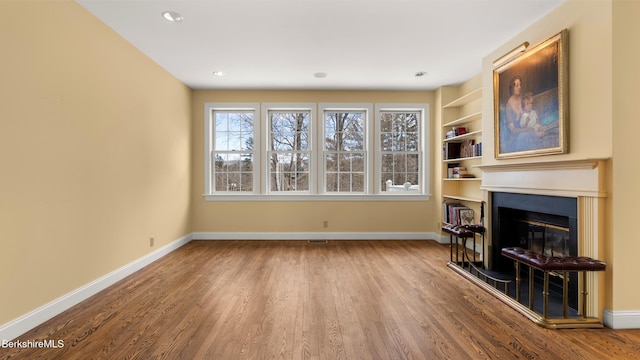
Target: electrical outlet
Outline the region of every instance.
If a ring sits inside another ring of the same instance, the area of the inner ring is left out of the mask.
[[[149,240],[149,246],[152,247],[154,246],[154,237],[150,237]]]
[[[330,223],[326,220],[324,220],[323,223],[323,228],[328,228],[329,224]]]

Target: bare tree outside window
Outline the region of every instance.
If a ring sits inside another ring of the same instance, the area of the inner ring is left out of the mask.
[[[324,118],[324,125],[325,137],[324,146],[325,192],[364,192],[366,184],[365,169],[366,158],[365,129],[366,113],[362,111],[347,112],[331,111],[325,111]]]
[[[278,192],[309,191],[310,161],[310,149],[309,145],[310,133],[309,127],[310,117],[310,111],[269,111],[268,119],[269,133],[269,175],[270,191]]]
[[[212,168],[214,185],[213,189],[218,192],[253,192],[254,140],[254,112],[230,111],[214,111],[213,141],[214,141],[212,154],[213,164]]]
[[[386,186],[386,181],[391,180],[394,185],[402,185],[406,183],[413,185],[420,185],[420,145],[419,127],[420,119],[420,112],[406,112],[384,111],[380,113],[380,124],[381,168],[381,188],[387,191]]]

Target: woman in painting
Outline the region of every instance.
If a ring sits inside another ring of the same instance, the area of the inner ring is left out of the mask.
[[[534,128],[521,123],[521,119],[525,114],[523,102],[522,87],[522,78],[519,76],[514,76],[509,84],[509,92],[510,96],[505,107],[505,126],[507,127],[509,135],[504,139],[505,148],[506,152],[529,150],[535,148],[539,145],[539,138],[535,134]]]
[[[523,112],[522,101],[522,80],[520,76],[514,76],[511,81],[509,85],[509,94],[510,96],[507,102],[505,112],[505,124],[511,133],[516,132],[516,128],[519,127],[519,121],[521,117]]]
[[[523,111],[521,99],[522,87],[522,80],[520,76],[514,76],[509,83],[509,97],[504,106],[503,118],[500,125],[500,144],[501,152],[511,152],[515,151],[515,146],[517,127]]]

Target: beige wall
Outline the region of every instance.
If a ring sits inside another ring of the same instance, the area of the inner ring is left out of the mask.
[[[640,95],[639,87],[640,77],[640,49],[636,46],[637,36],[640,32],[640,1],[623,1],[615,0],[613,4],[613,91],[612,95],[613,107],[613,166],[612,203],[610,220],[613,228],[609,233],[611,240],[609,260],[612,265],[610,304],[613,310],[640,310],[640,289],[638,285],[638,254],[640,254],[640,242],[637,237],[640,190],[637,185],[640,174],[637,147],[638,139],[637,135],[640,131],[640,108],[638,102]]]
[[[345,202],[309,201],[284,202],[272,201],[250,202],[208,202],[204,200],[203,146],[204,134],[204,104],[208,102],[389,102],[416,103],[433,103],[433,92],[328,91],[211,91],[199,90],[193,92],[193,157],[194,161],[192,202],[193,206],[193,232],[396,232],[421,232],[434,231],[437,227],[437,208],[439,203],[434,196],[428,201],[405,201],[399,202],[381,201]],[[435,141],[433,134],[433,120],[430,120],[431,141]],[[323,228],[321,223],[325,220],[329,222],[329,228]],[[439,153],[431,153],[432,165]],[[434,178],[432,173],[431,182],[433,188]],[[433,115],[433,104],[430,110]]]
[[[4,1],[0,3],[0,13],[8,14],[0,24],[0,43],[2,50],[0,73],[0,165],[0,282],[2,289],[0,300],[0,325],[8,322],[139,258],[163,245],[190,233],[190,90],[73,1],[46,2]],[[150,236],[155,237],[155,248],[149,246]]]
[[[556,160],[607,157],[612,155],[612,104],[611,11],[609,0],[595,1],[569,0],[532,26],[514,37],[502,46],[486,56],[483,60],[483,84],[484,92],[483,103],[484,153],[483,164],[492,164],[523,161],[522,159],[498,160],[494,159],[493,118],[493,85],[492,62],[525,41],[530,42],[530,48],[565,29],[569,30],[569,49],[568,53],[569,63],[569,154],[549,156],[536,159],[530,158],[526,161],[539,160]]]

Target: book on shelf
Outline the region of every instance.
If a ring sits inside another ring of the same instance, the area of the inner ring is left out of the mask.
[[[447,143],[443,143],[443,158],[444,160],[455,159],[460,158],[460,149],[461,143],[457,142],[445,142]]]
[[[474,156],[474,149],[475,141],[472,139],[468,140],[465,140],[461,142],[460,151],[460,157],[465,158]]]
[[[482,142],[477,143],[473,140],[466,140],[461,142],[460,151],[460,158],[473,157],[482,156]]]
[[[453,224],[452,220],[451,222],[452,216],[452,211],[453,207],[460,206],[462,205],[458,202],[444,202],[443,205],[443,221],[444,223]]]
[[[444,206],[443,211],[444,222],[449,224],[458,225],[469,225],[474,223],[474,210],[457,202],[445,202],[443,206]]]

